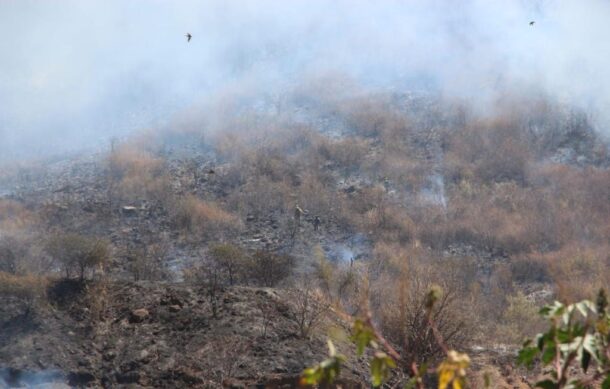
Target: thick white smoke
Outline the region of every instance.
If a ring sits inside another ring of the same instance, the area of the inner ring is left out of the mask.
[[[409,1],[318,1],[306,0],[284,1],[154,1],[150,0],[52,1],[6,0],[0,2],[0,159],[27,154],[48,153],[94,145],[111,136],[161,124],[175,112],[213,95],[225,86],[246,83],[266,94],[288,83],[298,83],[306,75],[338,72],[368,85],[391,87],[397,90],[432,88],[451,96],[469,99],[484,110],[498,93],[530,90],[545,93],[596,113],[601,132],[610,120],[603,115],[610,101],[610,48],[605,39],[610,36],[610,2],[602,0],[568,1],[413,0]],[[189,44],[184,36],[188,31],[194,36]]]

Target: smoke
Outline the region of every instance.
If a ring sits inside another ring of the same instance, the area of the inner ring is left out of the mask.
[[[68,386],[63,384],[64,381],[62,372],[55,370],[31,371],[25,371],[16,369],[0,367],[0,388],[22,387],[33,388],[39,387],[42,388],[47,388],[51,387],[56,388],[61,388]]]
[[[605,108],[610,102],[610,48],[604,40],[610,33],[606,17],[610,12],[610,3],[604,0],[566,1],[413,0],[409,1],[278,1],[127,1],[57,1],[4,0],[0,4],[0,160],[18,156],[56,153],[100,145],[112,136],[121,136],[137,129],[163,126],[177,113],[220,95],[226,88],[249,88],[259,94],[273,94],[321,74],[338,73],[369,86],[397,91],[430,90],[471,102],[481,112],[488,110],[499,95],[541,93],[586,110],[598,119],[597,124],[602,133],[610,118],[605,116]],[[194,36],[189,44],[184,36],[188,31]]]

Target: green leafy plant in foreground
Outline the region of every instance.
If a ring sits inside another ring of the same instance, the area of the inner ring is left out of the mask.
[[[610,389],[610,313],[608,309],[608,300],[604,290],[600,290],[595,303],[588,300],[569,305],[556,302],[541,309],[540,314],[551,322],[548,332],[539,334],[532,340],[528,340],[518,354],[517,362],[531,369],[538,361],[544,366],[552,365],[553,369],[550,376],[536,383],[535,387],[545,389],[583,389],[601,386],[602,389]],[[435,303],[443,292],[438,288],[432,288],[427,296],[426,303],[428,322],[437,342],[445,354],[445,359],[435,368],[431,368],[426,364],[410,366],[411,376],[403,387],[424,389],[423,378],[427,373],[435,373],[438,378],[438,389],[461,389],[467,387],[466,373],[470,363],[469,355],[447,349],[430,314]],[[399,366],[405,367],[401,357],[379,332],[373,323],[370,311],[364,319],[356,319],[353,324],[350,340],[355,344],[357,353],[360,357],[367,349],[371,349],[372,355],[369,361],[372,386],[378,387],[387,381],[391,371]],[[302,384],[314,385],[321,383],[331,383],[338,377],[342,363],[347,359],[343,356],[337,354],[333,345],[329,340],[329,358],[313,368],[306,369],[301,380]],[[574,363],[578,363],[582,373],[577,377],[573,377],[575,368]],[[489,377],[485,376],[485,386],[490,387]],[[595,372],[588,371],[595,364]]]
[[[534,339],[525,342],[518,356],[518,362],[532,369],[536,361],[545,366],[552,366],[552,371],[549,377],[537,382],[535,386],[543,389],[584,388],[593,387],[601,382],[601,388],[610,389],[610,314],[608,310],[608,300],[604,290],[600,290],[595,303],[588,300],[569,305],[556,302],[541,309],[539,313],[551,323],[548,332],[538,334]],[[580,367],[581,373],[579,377],[573,378],[575,363]],[[592,364],[596,365],[595,372],[587,375]]]
[[[445,358],[436,369],[430,368],[425,364],[418,366],[414,363],[409,367],[413,375],[406,383],[405,388],[423,388],[423,378],[427,373],[436,372],[439,378],[439,389],[463,389],[466,384],[466,370],[469,366],[470,362],[468,355],[447,348],[432,318],[432,309],[442,294],[442,290],[437,287],[433,287],[428,294],[425,301],[428,322],[437,342],[445,354]],[[391,371],[400,365],[404,367],[406,363],[400,355],[383,336],[374,325],[370,312],[367,308],[368,314],[363,318],[356,319],[353,324],[350,339],[355,345],[357,355],[362,356],[368,348],[372,355],[369,360],[371,384],[375,387],[379,387],[388,380]],[[304,371],[301,380],[301,384],[314,385],[321,383],[331,383],[338,377],[341,364],[346,360],[344,356],[336,354],[333,344],[329,340],[329,358],[319,364]]]
[[[332,383],[339,375],[342,363],[346,362],[346,357],[336,353],[336,350],[332,341],[328,340],[329,357],[315,366],[306,369],[303,373],[300,381],[301,385],[314,385],[320,383]]]

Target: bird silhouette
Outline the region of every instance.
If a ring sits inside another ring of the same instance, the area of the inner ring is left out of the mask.
[[[185,35],[187,38],[187,42],[191,42],[190,41],[192,37],[193,36],[189,33],[185,34]]]
[[[535,23],[535,21],[530,21],[529,24],[531,26],[533,26]]]

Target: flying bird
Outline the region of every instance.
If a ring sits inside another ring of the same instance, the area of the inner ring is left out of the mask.
[[[191,42],[190,41],[192,37],[193,36],[189,33],[188,32],[185,36],[187,37],[187,42]]]
[[[535,21],[530,21],[529,24],[531,26],[533,26],[535,23]]]

